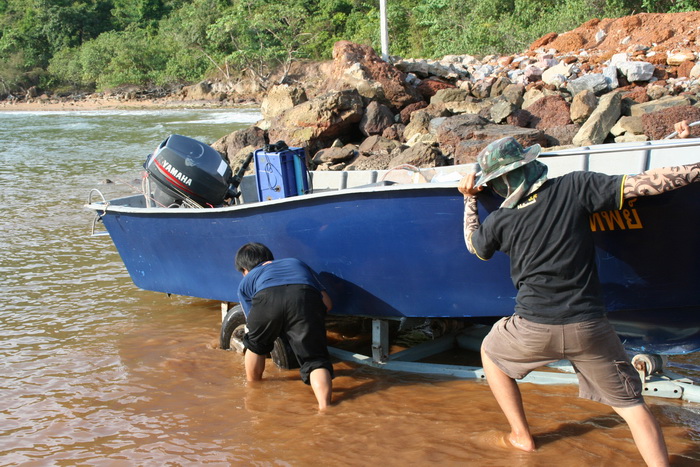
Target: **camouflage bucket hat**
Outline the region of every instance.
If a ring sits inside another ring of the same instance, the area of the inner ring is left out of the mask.
[[[481,174],[479,178],[475,183],[476,186],[484,185],[488,182],[535,160],[541,151],[541,147],[538,143],[524,150],[521,144],[512,137],[505,137],[491,143],[479,153],[477,159],[481,170]]]

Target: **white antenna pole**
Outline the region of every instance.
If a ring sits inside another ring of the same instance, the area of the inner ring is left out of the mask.
[[[387,23],[386,0],[380,0],[380,23],[381,45],[382,59],[389,62],[388,30]]]

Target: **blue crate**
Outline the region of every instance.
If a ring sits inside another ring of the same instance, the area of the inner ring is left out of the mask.
[[[308,192],[308,178],[305,161],[305,152],[303,148],[290,148],[277,152],[267,152],[263,149],[258,149],[254,153],[258,195],[260,201],[275,200],[303,194]]]

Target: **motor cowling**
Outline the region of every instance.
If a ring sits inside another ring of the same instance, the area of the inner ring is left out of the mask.
[[[174,134],[163,141],[147,159],[144,165],[150,179],[156,181],[153,195],[156,200],[165,205],[180,204],[187,199],[191,200],[203,207],[212,207],[221,205],[230,194],[232,171],[228,164],[219,153],[210,146],[190,137]]]

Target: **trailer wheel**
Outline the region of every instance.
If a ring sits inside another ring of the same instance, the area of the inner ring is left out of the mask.
[[[234,335],[234,330],[247,322],[241,305],[234,305],[227,313],[222,322],[220,337],[220,348],[225,350],[232,349],[232,339],[240,339]],[[238,348],[238,342],[233,342],[233,348]]]
[[[245,315],[241,305],[234,305],[227,313],[222,323],[220,335],[220,348],[225,350],[234,349],[241,353],[243,352],[243,347],[241,339],[246,321]],[[295,369],[301,367],[285,336],[277,338],[270,356],[274,364],[282,369]]]

